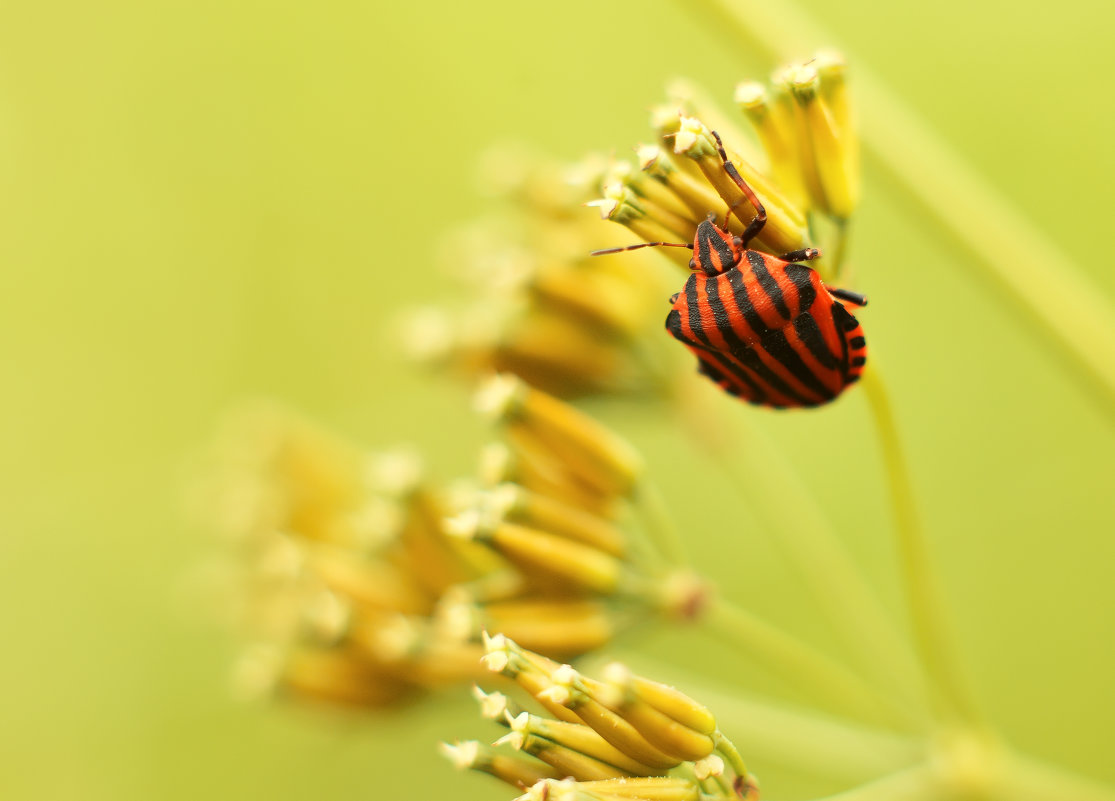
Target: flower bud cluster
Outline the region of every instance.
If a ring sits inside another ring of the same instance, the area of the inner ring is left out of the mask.
[[[504,206],[503,212],[449,234],[444,250],[442,271],[451,283],[469,283],[473,301],[463,310],[429,307],[411,312],[402,328],[403,344],[415,358],[471,379],[494,371],[515,373],[537,386],[562,397],[604,393],[661,393],[674,363],[658,336],[664,300],[670,293],[668,275],[652,255],[603,263],[588,256],[593,250],[628,241],[620,232],[604,230],[582,206],[599,192],[605,165],[592,159],[574,168],[563,168],[506,147],[486,159],[483,174]]]
[[[512,566],[527,589],[519,602],[532,612],[516,620],[495,616],[501,608],[476,599],[476,620],[484,629],[506,633],[532,649],[572,656],[604,645],[617,631],[652,616],[690,617],[702,605],[705,585],[664,556],[668,544],[654,540],[635,516],[647,486],[641,457],[626,440],[567,403],[506,374],[487,380],[478,393],[478,407],[501,427],[503,439],[485,449],[481,467],[484,488],[468,497],[447,526],[451,534],[485,547]],[[566,642],[563,650],[541,625],[551,623]]]
[[[765,208],[768,220],[751,246],[777,255],[809,247],[818,214],[840,229],[853,214],[859,195],[858,142],[850,109],[843,58],[826,51],[806,62],[777,69],[769,88],[756,82],[740,83],[735,92],[736,105],[751,125],[751,135],[744,133],[695,88],[679,82],[670,87],[668,103],[653,110],[651,122],[657,141],[637,147],[637,167],[614,167],[604,179],[601,198],[592,201],[604,218],[621,223],[647,242],[692,242],[698,224],[710,214],[725,215],[724,226],[739,235],[756,213],[725,168],[712,132],[720,135],[728,157]],[[682,250],[663,249],[664,255],[687,267],[691,255]]]
[[[557,798],[573,801],[615,801],[619,799],[660,799],[664,801],[692,801],[715,798],[758,798],[758,785],[708,709],[672,687],[636,675],[618,662],[605,667],[602,679],[589,678],[574,669],[533,653],[501,634],[484,638],[484,663],[490,671],[510,680],[546,714],[537,715],[520,708],[503,694],[477,691],[483,716],[510,730],[490,747],[473,741],[443,746],[444,753],[460,768],[482,771],[525,791],[522,801],[540,801]]]

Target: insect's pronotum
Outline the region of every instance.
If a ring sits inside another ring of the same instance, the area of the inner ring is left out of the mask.
[[[846,290],[826,287],[816,271],[800,262],[817,258],[821,254],[813,247],[776,256],[746,247],[766,223],[766,210],[727,156],[718,133],[713,132],[725,170],[757,212],[739,238],[714,224],[715,214],[699,224],[692,244],[655,242],[596,251],[596,255],[654,246],[687,247],[694,251],[690,275],[682,292],[671,297],[672,309],[666,319],[666,330],[690,349],[698,359],[698,369],[728,393],[752,403],[779,408],[813,406],[829,402],[860,377],[866,361],[866,343],[862,328],[846,306],[863,307],[867,302],[865,296]],[[734,209],[733,205],[725,216],[725,228]]]

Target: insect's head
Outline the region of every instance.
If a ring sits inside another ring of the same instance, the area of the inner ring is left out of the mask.
[[[699,269],[710,276],[724,273],[739,264],[743,254],[743,248],[741,239],[717,227],[710,217],[698,225],[694,241],[694,257],[690,264],[692,269]]]

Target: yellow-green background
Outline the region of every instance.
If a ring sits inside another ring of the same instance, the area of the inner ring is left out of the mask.
[[[434,798],[505,798],[505,790],[454,773],[433,754],[437,739],[490,733],[472,721],[470,704],[452,698],[366,722],[232,704],[224,682],[231,644],[192,612],[187,576],[212,548],[183,517],[181,495],[190,460],[225,409],[246,397],[276,396],[370,446],[417,441],[444,475],[466,469],[478,436],[461,389],[411,372],[395,354],[385,328],[401,307],[449,295],[430,266],[440,231],[481,210],[473,189],[475,157],[493,138],[521,138],[569,159],[590,148],[622,151],[647,136],[644,116],[668,76],[689,74],[728,100],[732,81],[769,70],[742,45],[732,51],[681,3],[572,0],[563,3],[131,2],[23,2],[0,5],[0,524],[0,797],[18,799]],[[922,220],[869,164],[853,258],[873,306],[862,316],[875,356],[886,364],[962,656],[995,719],[1020,747],[1082,771],[1115,781],[1108,745],[1115,712],[1113,446],[1111,422],[1071,384],[1040,335],[1009,318],[968,260]],[[1093,0],[908,4],[805,2],[857,62],[871,66],[1045,231],[1052,232],[1107,298],[1115,296],[1111,255],[1115,119],[1110,97],[1112,11]],[[734,493],[653,410],[596,405],[644,449],[702,561],[732,594],[809,635],[812,612]],[[853,392],[830,410],[778,415],[731,407],[761,422],[786,449],[891,601],[897,598],[880,472],[863,399]],[[704,671],[763,685],[746,667],[717,662]],[[772,798],[802,791],[776,773],[765,778]],[[646,647],[665,655],[680,641],[663,634]],[[674,657],[700,662],[697,649]]]

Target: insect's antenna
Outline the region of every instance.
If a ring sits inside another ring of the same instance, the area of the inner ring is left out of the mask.
[[[720,136],[716,131],[710,131],[716,142],[718,150],[726,171],[747,199],[754,207],[756,211],[756,216],[747,226],[741,238],[744,247],[761,231],[767,221],[767,212],[753,191],[742,178],[734,165],[728,158]],[[728,212],[735,210],[733,205]]]
[[[669,247],[683,247],[692,250],[694,245],[688,244],[661,242],[652,242],[650,243],[644,243],[628,246],[611,248],[593,251],[590,255],[594,256],[611,254],[648,247],[664,246]]]

